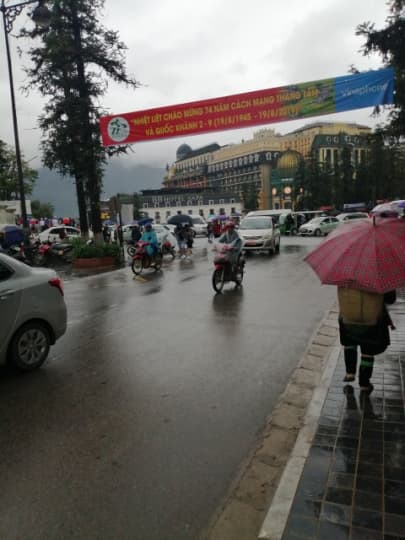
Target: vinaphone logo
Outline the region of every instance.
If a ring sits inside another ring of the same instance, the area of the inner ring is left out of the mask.
[[[115,142],[120,142],[125,140],[129,135],[130,131],[130,127],[128,122],[125,118],[119,117],[115,117],[109,121],[108,126],[108,136]]]

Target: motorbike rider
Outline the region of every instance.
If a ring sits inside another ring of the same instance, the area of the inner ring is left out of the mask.
[[[233,265],[237,264],[241,253],[243,243],[241,238],[235,228],[235,223],[232,221],[227,221],[225,225],[223,234],[218,238],[218,243],[222,243],[227,245],[233,248],[230,252],[230,261]]]
[[[152,257],[158,252],[158,241],[156,233],[152,227],[152,223],[149,222],[144,225],[144,231],[141,236],[140,240],[149,243],[146,247],[147,254]]]

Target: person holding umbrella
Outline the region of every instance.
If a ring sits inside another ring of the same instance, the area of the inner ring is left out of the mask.
[[[176,225],[174,233],[176,237],[178,245],[179,253],[180,258],[185,258],[187,246],[186,237],[184,229],[185,225],[192,226],[193,222],[191,217],[185,214],[182,214],[181,210],[179,210],[176,215],[172,216],[168,221],[168,224]]]
[[[385,305],[395,302],[396,296],[395,289],[405,286],[405,222],[396,218],[374,218],[353,223],[341,225],[332,233],[315,249],[305,259],[319,277],[322,283],[338,286],[339,318],[340,341],[344,348],[346,371],[344,382],[353,382],[356,376],[357,364],[357,350],[360,346],[361,356],[359,372],[360,390],[369,393],[374,389],[370,381],[373,370],[374,356],[385,351],[390,343],[389,329],[394,327]]]

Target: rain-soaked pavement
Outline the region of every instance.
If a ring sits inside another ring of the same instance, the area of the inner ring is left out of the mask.
[[[39,372],[23,376],[1,371],[0,539],[4,540],[71,539],[185,540],[197,538],[220,502],[284,388],[318,322],[334,299],[334,288],[321,287],[316,277],[302,260],[305,253],[319,241],[314,239],[286,238],[278,256],[255,255],[248,258],[243,288],[229,288],[221,295],[215,295],[211,287],[212,255],[205,239],[198,240],[196,254],[191,262],[176,260],[165,265],[162,272],[134,280],[130,268],[81,279],[69,277],[65,282],[65,294],[69,312],[69,330],[52,350],[48,361]]]

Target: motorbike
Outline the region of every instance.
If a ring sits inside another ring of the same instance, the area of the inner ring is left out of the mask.
[[[166,256],[170,256],[173,260],[176,256],[176,252],[175,248],[169,240],[164,240],[166,241],[163,241],[160,247],[162,258]],[[131,243],[128,244],[127,251],[128,255],[132,257],[135,255],[136,250],[136,246]]]
[[[73,245],[69,243],[64,242],[60,242],[52,243],[49,241],[42,244],[39,244],[36,252],[33,256],[33,260],[35,264],[40,265],[45,265],[52,260],[61,260],[65,262],[71,262],[73,255]]]
[[[176,254],[175,248],[169,240],[164,240],[161,246],[162,257],[169,255],[173,259],[175,258]]]
[[[212,284],[215,291],[220,294],[226,282],[235,282],[236,286],[239,286],[243,283],[245,260],[242,254],[239,257],[237,263],[232,263],[232,251],[234,248],[226,244],[215,244],[214,249],[216,252],[214,259],[214,264],[215,268],[212,277]]]
[[[9,246],[6,248],[2,249],[2,252],[19,261],[31,266],[32,265],[32,261],[27,257],[23,243],[19,243],[17,244],[13,244]]]
[[[147,247],[151,243],[142,241],[138,241],[135,246],[135,251],[131,265],[131,269],[135,275],[139,275],[145,269],[150,268],[154,268],[156,272],[161,268],[162,262],[162,253],[160,249],[151,257],[147,252]]]

